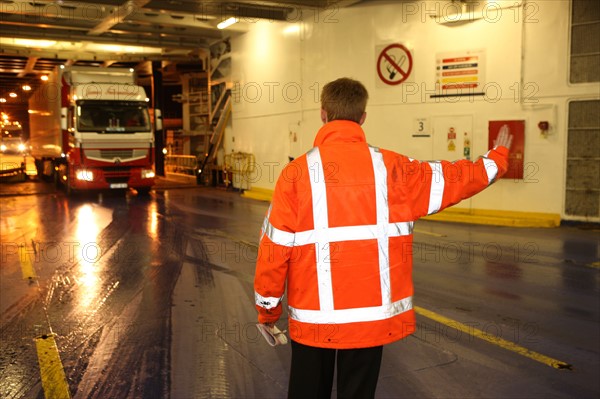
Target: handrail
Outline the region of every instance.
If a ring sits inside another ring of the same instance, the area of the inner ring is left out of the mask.
[[[198,160],[196,156],[190,155],[167,155],[165,158],[165,173],[183,176],[191,176],[195,177],[197,173],[198,167]]]
[[[217,113],[220,109],[221,104],[224,98],[229,95],[230,90],[224,89],[226,90],[223,90],[220,96],[216,102],[215,105],[212,110],[209,121],[212,121]]]
[[[224,105],[223,110],[216,126],[214,135],[211,138],[211,152],[209,152],[209,157],[213,160],[215,159],[218,148],[219,148],[225,133],[225,129],[232,112],[231,97],[229,94]]]
[[[219,119],[217,123],[214,128],[213,133],[210,139],[209,146],[206,152],[207,156],[202,160],[202,165],[198,173],[202,174],[208,162],[212,162],[215,158],[218,147],[221,142],[224,135],[226,125],[231,113],[231,98],[230,91],[226,90],[227,99],[220,114]]]
[[[224,169],[226,173],[225,181],[224,182],[226,186],[230,185],[234,188],[243,190],[247,190],[251,188],[251,183],[256,171],[256,164],[254,155],[250,153],[236,152],[237,153],[226,154],[224,161],[225,162]]]

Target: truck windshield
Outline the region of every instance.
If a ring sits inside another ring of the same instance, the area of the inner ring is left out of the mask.
[[[77,121],[77,127],[80,132],[123,133],[146,132],[151,130],[150,121],[147,104],[138,102],[108,101],[88,101],[78,101],[76,113]]]
[[[4,129],[3,127],[2,132],[2,137],[1,135],[2,140],[7,139],[11,139],[15,140],[16,139],[21,140],[22,134],[22,130],[16,130]]]
[[[20,127],[8,126],[1,125],[0,148],[0,152],[3,154],[12,154],[10,153],[18,154],[24,152],[26,148],[23,137],[23,132]]]

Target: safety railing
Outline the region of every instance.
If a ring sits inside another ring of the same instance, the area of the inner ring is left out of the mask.
[[[226,186],[230,185],[234,188],[242,190],[249,190],[251,187],[251,183],[254,177],[256,166],[254,154],[238,152],[225,155],[224,173],[225,172],[224,182]]]
[[[198,171],[198,161],[196,156],[190,155],[167,155],[165,158],[165,173],[167,177],[193,178],[195,181]]]

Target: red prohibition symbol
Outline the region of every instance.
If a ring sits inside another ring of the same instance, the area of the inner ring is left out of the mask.
[[[383,82],[389,85],[397,85],[405,81],[409,76],[412,70],[412,56],[409,50],[404,46],[400,44],[392,44],[383,49],[377,60],[377,71],[380,78]],[[405,67],[402,65],[408,65]]]

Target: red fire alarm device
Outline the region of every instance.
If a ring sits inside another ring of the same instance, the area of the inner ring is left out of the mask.
[[[523,179],[524,167],[524,144],[525,122],[524,120],[506,120],[504,121],[489,121],[488,134],[488,148],[490,149],[494,147],[494,142],[502,126],[507,125],[513,137],[512,144],[510,149],[508,171],[502,178]]]

